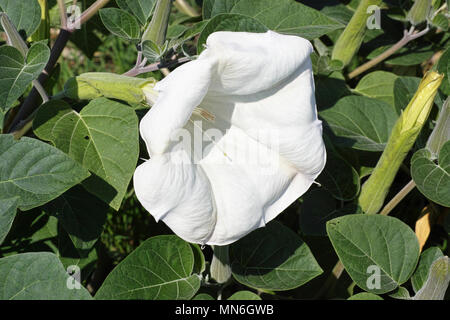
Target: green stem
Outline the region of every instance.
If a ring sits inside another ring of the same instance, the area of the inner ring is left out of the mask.
[[[416,185],[412,179],[408,184],[397,193],[385,206],[380,213],[382,215],[388,215],[398,204],[400,202],[404,199],[407,194],[414,189]]]

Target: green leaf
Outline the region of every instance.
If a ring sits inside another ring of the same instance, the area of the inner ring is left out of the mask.
[[[117,5],[123,10],[127,11],[137,18],[141,25],[145,25],[152,13],[156,0],[116,0]]]
[[[147,58],[147,59],[149,63],[153,63],[161,60],[161,58],[164,54],[167,49],[167,41],[165,46],[161,47],[154,43],[154,42],[150,40],[146,40],[142,42],[142,52],[145,58]]]
[[[445,31],[448,31],[449,26],[449,22],[447,16],[446,18],[445,14],[439,13],[434,17],[432,21],[432,25],[436,26],[436,27],[440,28]]]
[[[376,294],[380,294],[392,291],[409,279],[415,269],[419,256],[419,243],[413,231],[404,223],[396,218],[379,215],[358,214],[340,217],[327,222],[327,233],[340,260],[353,281],[364,290]]]
[[[139,40],[140,34],[140,27],[135,17],[126,11],[120,9],[114,8],[104,8],[99,11],[100,17],[103,23],[108,30],[113,34],[122,38],[129,40]]]
[[[48,47],[42,43],[35,43],[29,50],[25,59],[20,52],[20,51],[13,47],[4,45],[0,47],[0,109],[4,114],[13,104],[25,91],[32,81],[36,79],[43,70],[50,56],[50,51]]]
[[[139,150],[138,139],[138,120],[134,111],[129,107],[123,104],[103,98],[93,100],[78,113],[71,108],[68,104],[62,101],[52,101],[41,106],[33,123],[33,128],[36,135],[42,139],[49,141],[92,172],[93,176],[83,182],[83,186],[90,192],[109,204],[114,209],[118,210],[125,194],[137,163]]]
[[[269,29],[262,24],[257,20],[250,17],[238,14],[220,14],[209,20],[207,24],[203,28],[200,34],[197,47],[198,53],[204,50],[204,46],[206,43],[207,38],[211,33],[219,31],[252,32],[257,33],[262,33],[267,31]]]
[[[413,300],[444,300],[445,294],[449,284],[450,280],[450,274],[449,267],[450,259],[446,256],[439,258],[433,262],[430,269],[428,278],[422,287],[413,298]]]
[[[191,299],[199,289],[200,285],[200,279],[197,274],[193,274],[194,262],[194,255],[189,244],[175,236],[157,236],[149,239],[144,242],[112,270],[98,291],[95,297],[97,299],[145,299],[149,300],[184,299]]]
[[[394,87],[394,100],[395,108],[400,115],[401,110],[405,109],[413,97],[417,90],[421,79],[417,77],[399,77],[395,80]]]
[[[203,13],[204,19],[208,19],[224,13],[242,14],[257,19],[269,29],[281,33],[297,35],[309,39],[317,38],[327,33],[345,27],[342,23],[328,17],[319,11],[292,0],[279,0],[275,1],[269,0],[205,0],[203,3]]]
[[[397,114],[390,105],[382,101],[362,96],[347,96],[342,98],[332,107],[320,112],[320,116],[326,121],[326,125],[330,128],[333,134],[337,136],[336,143],[343,146],[351,147],[355,149],[369,151],[382,151],[386,144],[391,130],[397,118]]]
[[[418,266],[411,279],[411,281],[413,288],[416,293],[421,289],[423,285],[426,281],[429,275],[430,269],[434,261],[443,256],[442,251],[437,247],[430,247],[421,254]]]
[[[384,300],[383,298],[377,295],[370,293],[366,292],[362,292],[354,295],[348,298],[347,300]]]
[[[10,229],[14,219],[19,201],[20,197],[11,197],[13,198],[0,199],[0,246],[8,233]]]
[[[76,186],[65,193],[45,206],[45,212],[56,217],[68,234],[71,240],[81,257],[86,257],[94,246],[103,231],[103,226],[106,220],[106,215],[108,208],[103,202],[80,187]]]
[[[89,172],[65,154],[59,150],[45,143],[35,139],[24,137],[17,141],[13,139],[12,135],[0,135],[0,174],[0,197],[3,199],[19,197],[18,206],[21,210],[28,210],[46,203],[54,199],[89,176]]]
[[[65,268],[75,265],[81,269],[81,280],[87,279],[94,268],[97,257],[96,250],[91,250],[88,255],[81,257],[69,236],[56,217],[50,216],[40,208],[36,208],[26,212],[18,212],[11,229],[0,250],[0,255],[9,256],[16,253],[27,252],[50,252],[55,254],[63,264]]]
[[[237,281],[247,286],[258,289],[279,291],[292,289],[301,286],[319,275],[323,272],[306,244],[292,231],[278,222],[274,221],[263,228],[258,229],[231,245],[230,250],[230,259],[233,275]]]
[[[445,75],[441,85],[440,89],[444,94],[449,95],[450,95],[450,75],[449,77],[450,71],[450,48],[446,48],[448,49],[443,53],[438,62],[437,67],[438,72]]]
[[[15,26],[17,30],[21,33],[24,39],[32,35],[36,31],[40,24],[41,20],[41,9],[37,0],[0,0],[0,10],[6,13]]]
[[[354,199],[360,191],[360,181],[358,173],[348,162],[337,153],[332,151],[328,148],[326,165],[324,169],[317,179],[318,182],[333,195],[336,199],[346,201]]]
[[[199,274],[200,274],[205,271],[206,267],[205,257],[204,256],[202,250],[199,245],[191,243],[192,244],[190,244],[193,251],[194,257],[194,265],[193,272]]]
[[[368,97],[380,100],[386,102],[392,106],[395,106],[394,97],[394,84],[398,76],[392,73],[383,71],[376,71],[368,74],[361,79],[358,84],[354,90],[355,92]]]
[[[411,297],[409,292],[405,287],[399,286],[394,292],[389,294],[389,297],[396,299],[407,300],[411,300]]]
[[[430,151],[426,149],[421,149],[414,154],[411,160],[411,175],[419,190],[419,191],[429,199],[443,206],[450,207],[450,141],[447,141],[440,150],[439,155],[438,163],[434,162]]]
[[[24,253],[11,256],[0,259],[0,286],[2,289],[0,292],[0,300],[68,300],[91,299],[91,296],[85,288],[76,289],[76,287],[71,287],[67,284],[73,284],[75,280],[68,275],[56,255],[46,252],[38,253]]]
[[[228,298],[227,300],[262,300],[259,296],[254,293],[250,291],[238,291]]]
[[[316,188],[308,191],[303,197],[303,201],[300,209],[299,218],[300,229],[303,234],[313,236],[326,236],[326,222],[334,218],[348,214],[359,213],[357,207],[351,204],[342,208],[337,208],[336,201],[328,191],[322,188]]]

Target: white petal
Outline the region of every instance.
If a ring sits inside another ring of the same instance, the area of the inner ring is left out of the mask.
[[[192,164],[183,151],[179,152],[175,151],[171,154],[156,155],[149,160],[138,166],[134,174],[134,188],[138,199],[141,203],[154,217],[157,221],[161,219],[178,235],[187,241],[195,243],[204,243],[211,235],[216,223],[216,213],[214,199],[212,195],[210,183],[200,166]]]

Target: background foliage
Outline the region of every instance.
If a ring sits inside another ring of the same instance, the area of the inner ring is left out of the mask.
[[[448,259],[448,237],[450,230],[450,150],[448,113],[444,102],[450,91],[449,68],[450,44],[448,1],[429,0],[432,10],[423,20],[411,20],[412,0],[379,0],[381,27],[370,29],[364,26],[361,41],[347,63],[333,58],[335,46],[362,1],[352,0],[231,0],[175,1],[170,13],[166,41],[159,43],[145,36],[154,15],[157,0],[63,1],[68,6],[76,2],[81,11],[99,3],[104,7],[68,35],[64,34],[57,1],[20,0],[16,1],[0,0],[0,11],[5,13],[26,44],[26,51],[1,31],[0,63],[0,299],[324,299],[444,299],[449,280]],[[309,38],[315,49],[312,57],[319,114],[324,123],[328,162],[316,185],[264,228],[259,229],[228,247],[232,277],[224,283],[218,283],[211,277],[210,268],[213,255],[211,248],[187,243],[177,237],[162,222],[158,223],[139,205],[130,182],[137,164],[148,156],[138,134],[138,122],[148,109],[146,104],[102,97],[91,100],[63,97],[64,85],[73,77],[86,72],[109,72],[159,80],[169,71],[200,53],[209,34],[219,30],[261,32],[268,30]],[[424,74],[432,68],[445,76],[435,98],[431,114],[396,175],[386,199],[386,203],[410,182],[418,186],[405,195],[387,215],[366,215],[357,204],[364,183],[375,167],[385,147],[395,123],[414,95]],[[412,25],[419,31],[429,28],[421,37],[407,42],[391,55],[359,73],[358,68],[395,45]],[[430,151],[426,143],[440,114],[445,114],[440,150]],[[381,287],[373,288],[367,283],[369,266],[380,267]],[[77,285],[66,270],[76,266],[80,269],[81,288],[72,290],[68,284]],[[32,88],[38,78],[51,101],[43,103]],[[55,63],[43,79],[42,70],[55,58]],[[135,59],[148,61],[147,67],[137,68]],[[55,53],[62,36],[67,36],[59,52]],[[28,114],[20,114],[28,105]]]

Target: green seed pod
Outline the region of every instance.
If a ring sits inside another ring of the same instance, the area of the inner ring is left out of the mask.
[[[62,95],[65,97],[78,100],[89,100],[102,97],[117,99],[132,103],[147,103],[152,105],[156,99],[157,93],[153,90],[156,80],[152,78],[146,79],[125,76],[112,73],[100,72],[93,72],[89,73],[85,73],[70,79],[66,82]]]
[[[359,204],[365,213],[373,214],[377,213],[383,205],[390,187],[403,161],[413,145],[424,124],[427,119],[433,105],[434,98],[441,83],[444,76],[433,71],[426,74],[422,80],[417,91],[408,105],[398,119],[393,128],[385,148],[372,174],[362,187],[359,199]]]
[[[343,62],[344,66],[348,64],[359,49],[361,45],[366,29],[367,21],[371,14],[368,10],[369,7],[375,5],[380,5],[381,0],[362,0],[359,4],[349,23],[338,39],[332,51],[332,60],[339,60]]]
[[[415,0],[413,5],[408,13],[407,18],[410,23],[415,26],[425,21],[429,15],[430,11],[432,7],[432,0]]]

